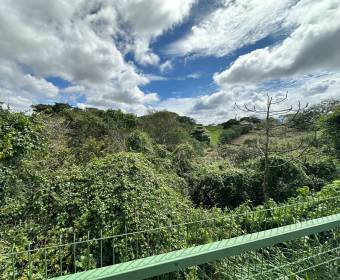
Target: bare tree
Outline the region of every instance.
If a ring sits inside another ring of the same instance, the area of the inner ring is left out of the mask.
[[[270,168],[278,167],[286,164],[293,160],[293,159],[297,157],[287,159],[284,163],[275,166],[270,164],[270,156],[273,154],[288,154],[294,151],[300,151],[298,158],[308,149],[309,145],[303,145],[305,144],[303,140],[296,147],[288,149],[284,149],[276,150],[271,149],[271,137],[273,137],[273,132],[278,128],[287,128],[292,121],[296,118],[301,111],[308,107],[307,103],[303,108],[300,102],[295,106],[282,107],[284,102],[287,101],[288,93],[281,97],[277,97],[267,94],[266,107],[262,109],[255,106],[251,108],[245,104],[242,106],[235,104],[236,108],[242,111],[258,115],[264,115],[264,140],[261,144],[259,137],[257,140],[257,147],[264,159],[264,171],[262,183],[262,190],[265,202],[269,199],[268,192],[268,180],[269,172]],[[286,122],[282,121],[276,124],[274,120],[279,117],[287,115],[289,114],[291,115],[290,119]]]

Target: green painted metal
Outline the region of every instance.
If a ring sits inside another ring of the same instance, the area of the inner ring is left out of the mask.
[[[272,229],[224,240],[180,250],[114,265],[60,277],[52,278],[54,280],[134,280],[143,279],[181,270],[185,268],[202,264],[222,259],[229,256],[239,255],[245,252],[262,248],[289,241],[309,235],[333,229],[340,227],[340,214],[337,214],[329,216],[315,219]]]

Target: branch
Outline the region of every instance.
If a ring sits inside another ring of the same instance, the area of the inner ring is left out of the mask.
[[[305,141],[301,140],[299,145],[297,147],[287,150],[271,150],[270,153],[277,153],[282,154],[292,152],[298,150],[302,147],[303,147],[304,142]],[[310,146],[309,144],[308,146]]]
[[[294,111],[293,107],[292,106],[290,107],[285,109],[277,110],[271,110],[270,114],[281,114],[287,112]]]
[[[236,108],[240,110],[241,111],[245,112],[260,113],[265,113],[266,111],[258,109],[254,106],[253,108],[249,108],[246,104],[243,105],[244,109],[236,103],[235,104]]]
[[[279,104],[287,100],[288,96],[288,90],[285,95],[285,96],[280,99],[276,99],[276,100],[271,103],[273,104]]]
[[[289,160],[285,162],[282,164],[277,165],[275,166],[269,165],[270,168],[275,168],[283,166],[291,162],[297,158],[301,157],[303,154],[303,153],[307,151],[307,150],[310,146],[311,145],[307,145],[301,152],[298,156],[294,157],[293,157]]]
[[[259,141],[260,137],[257,137],[257,147],[262,155],[265,156],[265,154],[261,148]]]

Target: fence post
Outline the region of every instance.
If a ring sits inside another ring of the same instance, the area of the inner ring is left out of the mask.
[[[44,254],[44,260],[45,274],[45,279],[48,279],[48,274],[47,259],[47,250],[45,247]]]
[[[31,245],[29,242],[28,249],[28,266],[29,264],[28,271],[28,279],[31,280],[32,280],[32,267],[31,252]]]
[[[59,259],[60,271],[60,275],[61,277],[63,272],[62,265],[62,234],[60,234],[59,243]]]
[[[15,275],[15,243],[13,243],[12,248],[12,274],[13,272],[12,277],[12,279],[15,280],[16,276]]]
[[[77,261],[76,256],[76,234],[74,230],[73,237],[73,251],[74,267],[74,272],[75,274],[77,270],[77,266],[76,261]]]
[[[100,267],[104,266],[103,265],[103,233],[101,229],[100,231]]]
[[[112,263],[114,266],[115,262],[115,240],[114,242],[115,236],[114,238],[115,234],[114,226],[112,226]]]

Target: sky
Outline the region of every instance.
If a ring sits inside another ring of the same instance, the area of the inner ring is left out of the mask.
[[[91,107],[118,109],[141,116],[153,110],[168,110],[191,117],[204,124],[219,123],[241,114],[234,109],[234,103],[264,106],[267,94],[278,95],[288,92],[288,104],[305,103],[314,104],[329,98],[340,99],[340,0],[330,0],[139,0],[1,0],[0,11],[0,101],[7,102],[13,110],[28,111],[31,105],[42,103],[66,102],[81,108]]]

